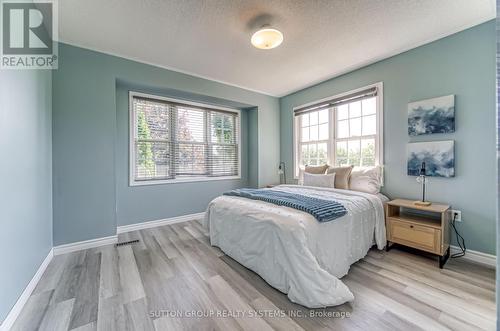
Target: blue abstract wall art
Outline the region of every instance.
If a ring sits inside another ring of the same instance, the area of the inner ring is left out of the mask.
[[[427,142],[409,143],[407,153],[407,174],[411,176],[419,176],[422,162],[426,162],[426,176],[441,177],[455,177],[454,140],[449,141],[441,141]]]
[[[410,136],[414,136],[426,134],[443,133],[451,133],[455,131],[455,116],[454,95],[445,96],[414,102],[408,104],[408,133]]]

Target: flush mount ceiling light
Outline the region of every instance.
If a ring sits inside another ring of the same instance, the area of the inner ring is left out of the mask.
[[[276,47],[280,45],[283,41],[283,34],[278,30],[273,28],[267,27],[263,27],[252,35],[251,40],[252,45],[257,48],[262,49],[271,49]]]

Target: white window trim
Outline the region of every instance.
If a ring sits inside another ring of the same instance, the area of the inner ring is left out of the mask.
[[[241,143],[241,110],[201,103],[166,97],[150,94],[132,91],[129,91],[129,175],[129,186],[141,186],[154,185],[171,184],[195,182],[203,182],[227,180],[234,180],[241,179],[241,152],[242,148]],[[135,143],[134,139],[135,125],[135,119],[133,105],[133,97],[144,97],[168,102],[179,103],[193,106],[213,109],[236,113],[238,117],[238,170],[238,175],[234,176],[206,177],[182,178],[153,180],[145,180],[139,181],[135,180]]]
[[[377,140],[375,155],[375,164],[383,166],[384,162],[384,151],[383,128],[383,82],[379,82],[335,95],[327,97],[294,107],[292,111],[333,99],[339,98],[368,89],[373,87],[377,87],[377,136],[376,134]],[[299,164],[298,159],[299,154],[297,137],[299,134],[299,122],[292,112],[293,141],[293,169],[294,179],[298,179],[297,169]],[[330,115],[330,121],[332,122],[329,126],[329,138],[330,142],[334,137],[331,135],[335,135],[335,115]],[[330,158],[329,162],[333,162],[334,155],[331,142],[328,145],[328,151]]]

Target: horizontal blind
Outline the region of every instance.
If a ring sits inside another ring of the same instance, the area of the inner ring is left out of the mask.
[[[158,100],[154,100],[140,97],[134,97],[133,102],[135,121],[135,180],[150,180],[184,178],[234,176],[239,175],[239,113]]]
[[[168,104],[150,99],[140,98],[133,97],[133,102],[135,158],[134,167],[135,165],[135,180],[168,179],[174,178],[174,174],[171,167],[172,155],[171,137],[172,131],[172,111]]]
[[[294,110],[294,115],[296,116],[308,113],[339,106],[345,104],[377,96],[377,87],[372,87],[367,89],[350,94],[340,97],[333,98],[329,100],[322,101],[311,105],[299,108]]]

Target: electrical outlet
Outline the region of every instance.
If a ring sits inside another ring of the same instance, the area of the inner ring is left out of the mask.
[[[452,210],[450,211],[451,215],[451,220],[453,220],[455,213],[456,215],[455,221],[458,222],[462,222],[461,213],[461,211],[457,210]]]

